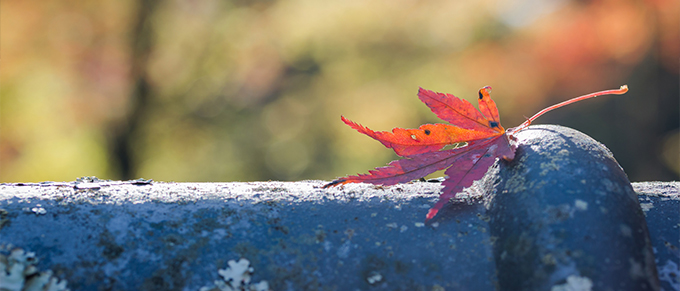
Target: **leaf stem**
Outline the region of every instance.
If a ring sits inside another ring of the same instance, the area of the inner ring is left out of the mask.
[[[542,110],[537,113],[528,119],[518,127],[507,130],[509,131],[516,132],[521,130],[527,127],[536,119],[542,115],[554,109],[573,103],[586,99],[592,98],[604,95],[620,95],[625,94],[628,90],[627,85],[623,85],[618,89],[616,89],[601,91],[573,98],[569,100],[553,105]]]

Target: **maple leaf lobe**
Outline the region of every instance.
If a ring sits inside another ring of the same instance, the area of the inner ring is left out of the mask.
[[[424,103],[441,119],[461,128],[491,133],[498,132],[488,127],[488,122],[482,113],[474,107],[471,103],[466,100],[461,99],[451,94],[441,93],[419,88],[418,97]]]
[[[489,94],[491,87],[486,86],[479,91],[479,110],[467,101],[450,94],[439,93],[419,88],[418,97],[439,117],[452,124],[425,124],[416,129],[393,128],[391,132],[383,131],[374,131],[342,116],[341,120],[354,129],[379,141],[385,146],[394,150],[396,154],[406,158],[393,161],[386,166],[370,170],[368,174],[361,174],[344,177],[327,184],[323,188],[350,183],[364,182],[379,185],[391,185],[421,178],[436,171],[446,169],[447,179],[443,182],[444,188],[439,200],[426,216],[428,220],[435,216],[439,209],[459,192],[483,176],[495,161],[497,157],[510,160],[514,157],[514,149],[511,145],[505,130],[500,124],[498,109]],[[445,151],[445,146],[464,144]]]

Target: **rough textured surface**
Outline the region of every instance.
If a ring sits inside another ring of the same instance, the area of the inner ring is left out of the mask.
[[[384,188],[361,184],[328,190],[318,188],[324,181],[297,182],[217,183],[154,183],[150,185],[118,184],[96,188],[96,183],[51,184],[20,186],[0,185],[0,208],[3,213],[0,243],[6,250],[16,247],[35,252],[41,269],[51,269],[58,278],[67,279],[72,290],[196,290],[219,279],[218,270],[226,268],[229,260],[248,259],[255,271],[252,277],[253,282],[267,281],[272,290],[436,290],[440,288],[464,290],[493,290],[495,282],[495,269],[483,206],[479,203],[458,203],[450,208],[456,213],[449,219],[426,227],[423,223],[425,214],[442,189],[439,183],[416,183]]]
[[[680,253],[678,249],[680,246],[680,197],[679,193],[680,183],[676,182],[648,182],[646,183],[632,183],[633,187],[638,195],[638,199],[645,214],[652,243],[656,259],[657,268],[662,290],[680,290],[680,274],[679,270],[680,262]]]
[[[0,185],[0,254],[8,255],[11,249],[19,248],[33,252],[39,261],[35,266],[41,271],[51,270],[54,277],[67,280],[70,290],[193,290],[215,286],[215,281],[224,278],[217,269],[228,269],[230,260],[241,263],[244,258],[254,271],[249,275],[251,282],[266,283],[273,290],[496,290],[499,283],[494,247],[500,238],[491,234],[490,218],[483,202],[481,183],[477,183],[444,209],[431,223],[423,224],[428,209],[436,200],[441,190],[440,183],[418,182],[387,187],[358,184],[330,189],[319,189],[326,181],[235,183],[182,183],[112,182],[84,179],[70,183],[8,184]],[[678,182],[666,183],[633,183],[647,220],[662,290],[680,290],[678,283],[679,207]],[[553,288],[587,287],[587,282],[579,275],[558,282]],[[577,213],[586,206],[570,200],[569,207]],[[544,168],[551,169],[560,164],[555,161]],[[589,202],[587,209],[598,209]],[[622,230],[617,222],[613,227]]]
[[[491,235],[495,238],[494,253],[498,270],[499,285],[505,290],[548,290],[572,282],[584,282],[596,290],[660,290],[653,249],[644,215],[634,191],[625,174],[606,147],[580,132],[560,126],[538,126],[526,129],[517,135],[519,142],[515,159],[505,166],[493,169],[484,182],[490,219]]]

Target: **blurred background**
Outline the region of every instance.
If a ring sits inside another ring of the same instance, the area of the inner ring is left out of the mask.
[[[229,181],[331,179],[381,166],[396,157],[392,151],[341,123],[340,114],[375,130],[418,127],[422,123],[440,122],[416,96],[418,87],[449,93],[474,102],[479,88],[490,84],[505,128],[514,127],[544,107],[586,93],[628,85],[631,90],[626,95],[601,97],[561,108],[538,119],[537,124],[558,124],[578,129],[608,146],[633,181],[678,180],[680,141],[679,127],[680,0],[636,0],[568,1],[564,0],[424,1],[406,0],[346,1],[290,0],[268,1],[173,0],[36,1],[5,0],[0,5],[0,182],[70,181],[81,176],[97,176],[104,179],[152,179],[162,181]]]

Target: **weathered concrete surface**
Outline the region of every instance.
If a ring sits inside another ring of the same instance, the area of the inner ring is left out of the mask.
[[[71,290],[195,290],[221,279],[217,270],[248,261],[253,270],[252,283],[265,282],[273,290],[495,290],[500,287],[494,248],[500,238],[491,234],[490,217],[484,204],[482,183],[477,183],[441,211],[431,223],[423,224],[425,215],[442,190],[439,183],[417,182],[387,187],[357,184],[322,190],[323,181],[231,183],[165,183],[85,181],[69,183],[11,184],[0,185],[0,254],[8,255],[10,249],[21,248],[35,253],[39,270],[52,270],[55,277],[66,279]],[[648,225],[662,290],[680,290],[678,283],[679,209],[678,182],[665,183],[633,183]],[[494,176],[515,166],[500,163]],[[564,281],[560,285],[580,283]]]
[[[516,136],[520,142],[514,160],[501,168],[494,168],[483,181],[487,201],[491,235],[496,238],[494,248],[499,284],[502,290],[550,290],[558,286],[568,290],[576,289],[613,290],[660,290],[652,245],[643,210],[627,177],[608,149],[588,136],[575,130],[557,126],[535,126],[522,131]]]
[[[451,290],[494,290],[497,282],[487,216],[480,200],[468,199],[472,204],[455,203],[447,207],[447,217],[423,228],[420,223],[442,188],[439,184],[422,182],[382,188],[366,185],[350,185],[342,189],[321,190],[322,180],[291,183],[273,182],[251,183],[154,183],[150,185],[117,185],[81,191],[70,186],[0,186],[0,246],[6,252],[16,246],[36,253],[40,270],[51,269],[58,278],[67,279],[72,290],[147,290],[157,288],[195,290],[220,278],[216,270],[226,268],[228,260],[249,259],[254,269],[253,282],[268,281],[273,290],[343,290],[393,289],[438,290],[436,286]],[[668,183],[633,183],[646,214],[663,290],[678,290],[679,203],[678,182]],[[378,276],[382,279],[371,285],[367,280]]]
[[[646,182],[644,183],[632,183],[634,189],[637,195],[645,215],[656,260],[657,268],[662,290],[680,290],[680,274],[679,270],[680,262],[680,253],[678,249],[680,246],[680,197],[679,193],[680,183],[676,182]]]
[[[218,268],[226,268],[228,260],[248,259],[254,269],[253,282],[267,280],[272,290],[442,290],[493,290],[495,285],[495,269],[483,206],[479,203],[459,203],[450,208],[456,213],[449,219],[426,227],[423,223],[425,214],[438,196],[441,184],[424,182],[384,188],[361,184],[332,189],[320,189],[323,181],[297,182],[217,183],[154,183],[150,185],[114,185],[93,189],[78,189],[80,184],[31,186],[0,186],[0,208],[4,212],[0,232],[0,243],[6,250],[16,246],[36,253],[39,269],[51,269],[58,278],[67,279],[71,290],[197,290],[219,279]]]

